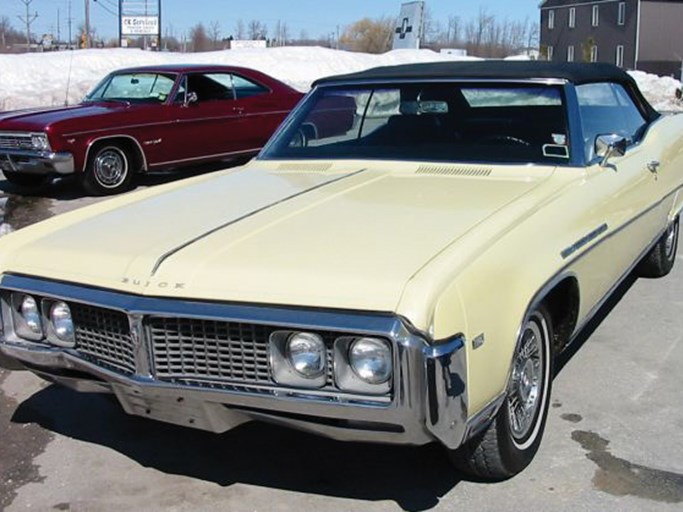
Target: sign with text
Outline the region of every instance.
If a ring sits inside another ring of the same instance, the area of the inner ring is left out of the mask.
[[[159,34],[159,16],[121,16],[121,36],[134,36],[155,35]]]

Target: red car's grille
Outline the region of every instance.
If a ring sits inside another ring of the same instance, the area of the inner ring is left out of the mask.
[[[33,149],[32,141],[30,135],[11,134],[0,134],[0,150],[4,149],[15,150],[29,150]]]

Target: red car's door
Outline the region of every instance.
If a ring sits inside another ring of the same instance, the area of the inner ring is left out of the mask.
[[[159,162],[164,165],[182,164],[201,159],[219,159],[248,149],[243,139],[245,119],[235,99],[231,73],[211,72],[207,73],[189,73],[183,78],[173,104],[169,106],[174,123],[165,145],[165,162]]]
[[[262,84],[238,74],[233,74],[233,83],[236,99],[236,109],[245,117],[241,136],[244,146],[256,149],[261,148],[267,141],[298,100],[298,96],[293,95],[289,98],[282,94],[276,94]]]

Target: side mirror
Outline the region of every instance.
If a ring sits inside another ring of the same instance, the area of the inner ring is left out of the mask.
[[[187,93],[185,97],[184,106],[188,106],[194,103],[198,103],[198,97],[196,92],[192,91]]]
[[[600,167],[606,167],[610,158],[614,156],[624,156],[626,152],[629,141],[627,138],[616,134],[608,134],[604,135],[597,135],[595,143],[595,154],[601,158]]]

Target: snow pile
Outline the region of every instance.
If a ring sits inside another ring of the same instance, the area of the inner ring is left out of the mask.
[[[637,82],[642,92],[651,103],[656,110],[663,111],[683,111],[683,103],[675,98],[676,90],[681,88],[681,82],[671,77],[662,77],[638,71],[629,72]]]
[[[273,76],[301,91],[307,91],[313,81],[321,77],[358,71],[377,66],[447,60],[463,60],[462,57],[440,54],[427,50],[398,50],[379,55],[347,52],[317,47],[285,47],[265,49],[243,49],[191,54],[156,52],[128,49],[82,50],[51,53],[15,55],[0,55],[0,110],[11,110],[43,106],[51,106],[77,103],[108,73],[119,68],[152,64],[177,63],[204,63],[238,65],[257,69]],[[680,82],[670,78],[662,78],[640,72],[633,72],[634,77],[650,102],[660,110],[683,110],[683,105],[675,102],[674,93]]]
[[[14,231],[14,230],[10,224],[4,223],[0,223],[0,237],[2,237]]]

